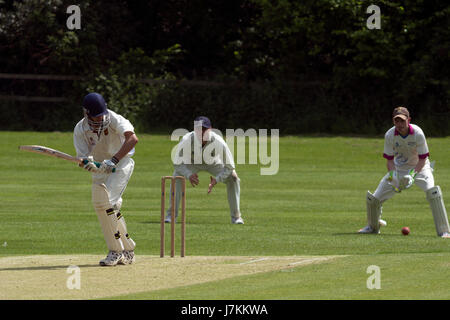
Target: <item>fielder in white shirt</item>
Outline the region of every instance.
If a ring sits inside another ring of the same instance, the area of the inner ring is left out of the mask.
[[[208,171],[211,175],[208,190],[208,195],[217,183],[222,183],[226,184],[231,220],[231,224],[244,224],[240,210],[240,180],[235,169],[235,165],[232,154],[226,143],[221,136],[213,131],[210,120],[207,117],[201,116],[194,119],[194,131],[185,134],[177,146],[173,160],[175,170],[172,176],[184,176],[191,184],[194,187],[199,184],[199,178],[197,173],[201,171]],[[175,183],[175,212],[177,218],[180,200],[181,188],[181,183],[178,179]],[[166,212],[166,222],[170,222],[171,218],[171,205]]]
[[[381,219],[382,209],[383,203],[398,193],[409,188],[414,184],[421,188],[425,193],[431,209],[435,224],[437,235],[444,238],[450,238],[450,229],[446,211],[440,187],[435,185],[432,168],[429,159],[429,152],[425,136],[422,130],[416,125],[410,123],[411,120],[409,112],[405,107],[394,108],[393,117],[394,126],[386,132],[385,137],[384,152],[383,156],[387,159],[387,168],[388,172],[381,180],[377,188],[373,194],[368,191],[366,199],[367,215],[368,225],[358,231],[361,233],[380,233],[380,226],[385,226],[387,222]]]
[[[74,130],[74,141],[77,157],[89,160],[83,167],[92,173],[92,202],[98,217],[109,252],[105,259],[100,260],[100,266],[113,266],[119,264],[132,264],[135,260],[134,250],[136,245],[128,233],[124,218],[120,211],[122,204],[122,196],[133,172],[134,164],[132,157],[135,152],[134,148],[138,140],[131,123],[122,116],[108,109],[103,97],[97,93],[88,93],[83,101],[84,118],[77,123]],[[98,168],[93,161],[102,163]]]

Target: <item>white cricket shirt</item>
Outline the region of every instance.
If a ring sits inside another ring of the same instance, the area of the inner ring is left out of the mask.
[[[424,169],[425,168],[429,167],[429,152],[425,136],[421,128],[413,124],[409,124],[409,130],[407,136],[401,136],[399,132],[396,130],[395,126],[388,130],[385,135],[384,153],[383,155],[385,159],[392,160],[393,158],[397,170],[407,170],[414,169],[420,159],[427,159]]]
[[[218,182],[222,182],[231,175],[235,167],[233,156],[227,144],[220,135],[211,130],[206,143],[203,147],[195,134],[195,130],[184,135],[176,148],[176,155],[181,163],[174,164],[185,177],[188,177],[192,174],[187,165],[218,166],[216,165],[223,166],[223,170],[215,177]],[[191,154],[184,155],[184,151]]]
[[[98,134],[92,131],[89,126],[86,118],[84,118],[77,123],[74,129],[74,146],[76,150],[77,157],[84,157],[93,156],[94,160],[99,162],[110,159],[119,151],[125,141],[124,132],[134,132],[134,128],[130,121],[126,119],[122,116],[108,109],[110,117],[110,124],[102,133],[99,138]],[[130,157],[134,155],[135,150],[134,148],[126,155]]]

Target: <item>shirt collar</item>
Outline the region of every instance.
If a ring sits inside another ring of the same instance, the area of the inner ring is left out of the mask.
[[[409,125],[409,129],[407,137],[409,135],[413,135],[414,133],[414,129],[410,123]],[[401,134],[396,130],[398,129],[395,129],[394,134],[396,136]]]

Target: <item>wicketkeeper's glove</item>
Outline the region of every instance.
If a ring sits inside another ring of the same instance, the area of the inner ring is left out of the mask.
[[[401,192],[401,188],[399,186],[398,174],[396,170],[391,170],[387,179],[389,184],[390,184],[395,192],[399,193]]]
[[[415,178],[417,174],[414,169],[411,169],[408,173],[408,174],[402,177],[399,182],[399,187],[402,189],[406,189],[410,188],[413,184],[415,180]]]

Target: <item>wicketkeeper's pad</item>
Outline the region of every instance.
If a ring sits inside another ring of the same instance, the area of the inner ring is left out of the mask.
[[[380,222],[379,222],[381,215],[381,203],[374,195],[369,192],[371,191],[367,191],[366,201],[368,225],[376,232],[378,232],[380,228]]]
[[[426,191],[427,199],[430,205],[434,221],[437,234],[440,236],[444,233],[449,233],[450,229],[446,209],[443,200],[442,194],[441,190],[439,186],[436,186]]]

